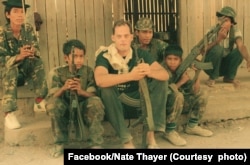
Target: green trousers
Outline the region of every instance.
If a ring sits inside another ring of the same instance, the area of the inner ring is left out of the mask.
[[[114,128],[122,143],[125,143],[131,140],[132,140],[132,136],[125,122],[124,115],[124,109],[123,104],[127,104],[126,105],[130,104],[129,106],[140,106],[139,104],[136,104],[136,99],[138,103],[140,99],[140,95],[138,90],[128,93],[122,93],[122,95],[126,95],[128,97],[121,97],[121,93],[119,93],[116,87],[109,87],[107,88],[100,88],[100,95],[103,101],[105,108],[105,113],[108,120]],[[167,99],[167,85],[168,85],[167,81],[161,81],[153,80],[149,82],[147,82],[149,91],[150,98],[152,106],[154,125],[155,131],[165,131],[165,122],[166,112],[165,108]],[[124,102],[122,98],[129,98],[125,100]],[[129,100],[131,100],[131,105],[129,102]]]
[[[32,80],[33,88],[36,97],[46,98],[44,97],[48,94],[48,89],[47,85],[45,72],[43,63],[41,59],[39,58],[36,58],[32,59],[26,59],[19,65],[14,65],[13,67],[9,68],[5,68],[3,72],[3,81],[2,79],[3,85],[3,86],[2,108],[4,112],[8,112],[15,111],[17,108],[17,92],[18,80]],[[23,82],[20,84],[23,85]]]
[[[221,76],[223,76],[228,79],[232,79],[233,80],[236,76],[239,65],[242,63],[243,59],[238,49],[234,49],[225,57],[223,57],[223,47],[217,45],[210,49],[206,55],[205,60],[205,62],[212,62],[213,66],[213,69],[208,70],[204,70],[204,72],[208,75],[210,79],[214,80]]]

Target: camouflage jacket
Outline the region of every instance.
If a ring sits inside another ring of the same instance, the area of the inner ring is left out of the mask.
[[[69,70],[69,66],[67,65],[63,65],[65,66],[60,66],[53,69],[49,72],[48,79],[48,86],[49,92],[48,96],[50,96],[52,95],[61,88],[65,84],[66,80],[72,77],[72,73]],[[94,74],[93,69],[88,66],[83,65],[79,70],[78,69],[77,75],[79,75],[80,80],[81,84],[81,88],[86,91],[95,93],[96,91],[96,86],[94,78]],[[71,92],[67,91],[66,91],[63,97],[66,98],[64,97],[68,98],[70,94],[69,93]]]
[[[10,24],[7,24],[3,26],[0,26],[0,66],[3,67],[10,67],[17,63],[15,63],[16,55],[18,55],[20,52],[20,47],[22,47],[24,45],[29,44],[36,48],[36,52],[35,54],[36,56],[40,56],[40,49],[38,43],[38,41],[32,26],[30,24],[26,23],[24,27],[24,25],[21,26],[20,34],[18,39],[14,37]]]
[[[180,92],[184,95],[193,95],[192,82],[192,80],[188,80],[186,83],[181,86],[178,90]],[[169,75],[168,85],[169,83],[169,85],[174,83],[174,82],[176,75],[175,73],[171,72],[165,63],[164,62],[160,64],[167,70],[167,71]],[[172,91],[173,90],[168,91],[171,93]]]
[[[163,41],[158,39],[152,38],[152,39],[147,49],[144,50],[148,51],[154,58],[154,59],[160,63],[163,61],[164,57],[164,53],[165,49],[168,45],[167,43]],[[134,38],[132,45],[133,43],[134,45],[134,43],[139,45],[139,43],[140,45],[139,40],[138,37]]]

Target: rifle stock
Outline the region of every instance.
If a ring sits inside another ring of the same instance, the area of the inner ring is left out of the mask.
[[[86,129],[83,121],[81,112],[79,103],[78,98],[77,92],[73,90],[70,90],[70,110],[68,132],[69,138],[71,141],[76,140],[76,135],[77,133],[76,128],[76,124],[75,120],[77,119],[77,121],[79,128],[80,139],[82,140],[86,140],[87,138],[87,131]],[[76,65],[74,63],[74,47],[73,45],[71,49],[72,55],[71,71],[72,75],[69,77],[72,78],[72,79],[78,77]]]
[[[142,144],[144,146],[146,146],[146,135],[148,131],[154,131],[154,123],[152,111],[152,107],[150,98],[147,83],[146,78],[142,78],[144,79],[139,80],[139,84],[140,100],[141,104],[142,116],[136,121],[132,125],[132,127],[134,127],[138,124],[142,122],[143,122],[143,127]],[[136,44],[132,46],[134,49],[136,55],[137,61],[138,64],[144,62],[144,60],[139,58],[137,50],[138,48]]]

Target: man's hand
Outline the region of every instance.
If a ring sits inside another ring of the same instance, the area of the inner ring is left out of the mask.
[[[219,31],[218,34],[217,41],[218,43],[226,38],[228,34],[228,30],[227,29],[222,27]]]
[[[74,78],[72,79],[68,79],[65,83],[63,87],[64,90],[67,90],[76,91],[78,95],[81,91],[82,93],[82,90],[80,80],[79,78]]]
[[[35,57],[35,48],[29,45],[24,45],[24,46],[20,48],[20,53],[21,54],[17,55],[16,61],[20,61],[25,59],[26,58],[31,58],[31,59]]]
[[[135,67],[134,67],[130,73],[132,76],[134,80],[139,80],[150,74],[151,72],[149,64],[145,63],[141,63],[139,64]]]

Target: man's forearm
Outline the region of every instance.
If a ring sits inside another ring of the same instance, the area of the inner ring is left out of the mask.
[[[244,45],[240,48],[239,49],[239,50],[242,56],[246,61],[250,61],[250,59],[248,51],[245,45]]]

